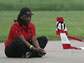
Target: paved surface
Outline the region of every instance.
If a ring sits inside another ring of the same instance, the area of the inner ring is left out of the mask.
[[[62,48],[61,41],[49,41],[45,49],[47,52],[46,56],[45,56],[41,58],[7,58],[4,53],[4,44],[2,43],[0,43],[0,63],[84,63],[84,50],[63,50]],[[77,41],[73,40],[71,41],[70,41],[73,46],[84,46],[84,43],[81,43]]]

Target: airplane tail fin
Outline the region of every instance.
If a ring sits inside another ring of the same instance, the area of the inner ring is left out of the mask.
[[[59,35],[60,35],[61,30],[62,30],[68,35],[67,29],[65,25],[63,17],[57,17],[56,28],[56,34]]]

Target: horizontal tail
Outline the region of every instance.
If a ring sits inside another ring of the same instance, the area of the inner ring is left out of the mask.
[[[84,47],[75,47],[71,46],[71,45],[66,34],[67,33],[60,33],[60,35],[62,43],[63,49],[73,49],[80,50],[84,50]]]

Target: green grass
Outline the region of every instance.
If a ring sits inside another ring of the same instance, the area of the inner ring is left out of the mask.
[[[19,10],[24,7],[28,7],[32,9],[33,10],[84,10],[84,0],[0,0],[0,10]]]
[[[46,36],[48,37],[49,40],[54,40],[57,38],[52,38],[47,36],[49,36],[53,36],[54,35],[55,37],[56,33],[56,18],[59,17],[64,17],[68,30],[69,34],[75,36],[83,36],[84,34],[83,29],[84,31],[84,11],[33,11],[34,14],[36,14],[32,16],[32,22],[35,24],[36,28],[37,36]],[[0,41],[6,41],[10,28],[13,23],[13,20],[17,18],[18,14],[19,11],[1,11],[0,14]]]

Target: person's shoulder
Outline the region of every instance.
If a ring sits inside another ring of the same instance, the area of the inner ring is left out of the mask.
[[[16,23],[15,21],[13,25],[19,25],[19,22],[16,21]]]
[[[31,22],[30,21],[29,26],[36,26]]]
[[[19,22],[15,22],[14,21],[13,26],[17,26],[15,25],[19,26]]]
[[[13,27],[19,26],[19,22],[14,22],[12,26]]]

